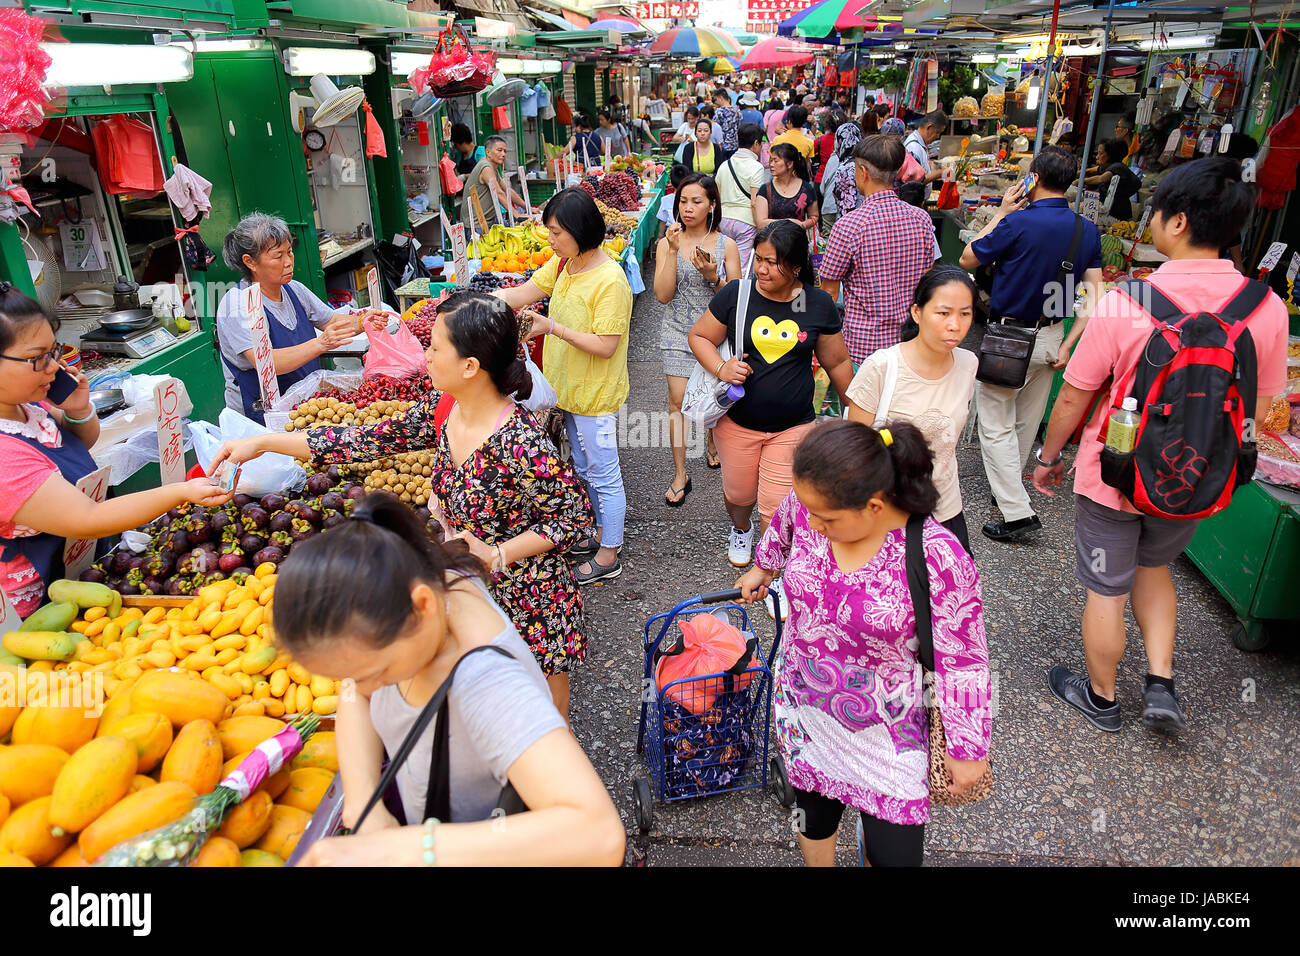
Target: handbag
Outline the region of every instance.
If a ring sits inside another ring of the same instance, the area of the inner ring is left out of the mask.
[[[383,797],[435,714],[437,718],[434,734],[426,799],[422,820],[434,817],[443,822],[451,822],[450,765],[448,695],[457,670],[467,657],[479,651],[492,651],[514,660],[514,655],[496,645],[485,645],[469,650],[459,659],[421,712],[384,770],[379,782],[353,827],[352,832],[358,831],[371,810]],[[500,793],[493,816],[508,815],[526,811],[528,807],[518,795],[512,784],[507,783]]]
[[[713,428],[726,413],[731,403],[724,406],[721,402],[730,384],[720,380],[698,363],[688,382],[682,403],[682,415],[705,428]],[[739,281],[738,300],[736,314],[736,333],[734,348],[729,341],[719,346],[719,355],[725,360],[743,353],[743,335],[744,323],[747,318],[752,282],[746,274]]]
[[[1024,386],[1038,331],[1042,327],[1043,317],[1039,318],[1032,329],[1006,324],[1005,317],[995,323],[990,321],[980,345],[978,355],[977,381],[1002,388],[1018,389]],[[1067,275],[1074,269],[1074,260],[1082,239],[1085,220],[1076,214],[1074,232],[1066,257],[1061,263],[1055,281],[1055,288],[1062,288]]]
[[[931,688],[934,677],[934,650],[929,588],[929,576],[924,549],[923,532],[926,515],[911,515],[908,520],[905,532],[906,570],[908,585],[914,612],[916,635],[919,643],[918,656],[925,673],[923,685]],[[956,806],[984,800],[992,793],[993,781],[991,761],[978,781],[960,795],[949,792],[948,787],[953,782],[944,760],[947,747],[940,708],[936,705],[926,705],[929,728],[929,764],[928,779],[931,802],[939,805]]]

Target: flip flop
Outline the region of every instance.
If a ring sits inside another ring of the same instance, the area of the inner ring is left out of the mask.
[[[576,568],[573,571],[575,579],[579,585],[605,579],[611,579],[617,577],[622,573],[621,560],[617,557],[612,565],[601,565],[592,557],[588,562],[592,569],[585,573]]]
[[[670,485],[667,493],[681,496],[673,500],[665,497],[665,504],[670,507],[679,507],[684,504],[686,497],[692,489],[692,482],[689,475],[684,486],[680,489],[675,488]]]
[[[716,449],[710,451],[706,450],[706,464],[709,469],[718,469],[721,467],[719,457]]]

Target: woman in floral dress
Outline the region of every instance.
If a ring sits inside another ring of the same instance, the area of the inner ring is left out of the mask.
[[[325,427],[280,435],[258,436],[225,443],[209,471],[226,458],[237,464],[267,452],[287,454],[322,464],[364,461],[426,449],[433,451],[433,494],[450,537],[462,539],[490,571],[492,594],[530,647],[547,678],[557,709],[568,718],[570,668],[585,658],[586,640],[580,591],[563,554],[595,526],[590,502],[570,462],[563,460],[530,413],[508,396],[527,398],[532,382],[518,354],[517,324],[512,310],[501,300],[481,293],[457,293],[440,304],[426,361],[435,390],[404,413],[371,426]],[[435,410],[444,390],[457,400],[440,432],[434,425]]]
[[[804,821],[799,840],[807,865],[834,865],[836,834],[845,805],[860,811],[865,858],[873,865],[921,865],[924,827],[929,815],[927,719],[905,556],[906,526],[911,514],[929,514],[937,503],[930,454],[920,431],[906,422],[891,422],[878,432],[863,423],[840,421],[814,428],[795,453],[793,490],[776,513],[758,548],[755,566],[737,582],[747,600],[761,599],[779,569],[790,608],[775,679],[775,719],[779,743]],[[952,533],[927,516],[922,536],[929,574],[937,696],[947,740],[945,762],[957,793],[977,782],[985,770],[991,735],[990,678],[979,581],[974,563]]]

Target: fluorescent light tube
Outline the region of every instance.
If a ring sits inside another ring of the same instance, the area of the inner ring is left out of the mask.
[[[185,81],[193,77],[193,56],[188,50],[168,45],[103,44],[96,43],[41,43],[42,48],[52,59],[44,82],[45,86],[70,87],[96,87],[135,84],[148,84]]]
[[[290,76],[313,76],[321,73],[332,76],[352,76],[369,75],[375,71],[375,57],[369,51],[357,49],[336,49],[313,47],[290,47],[283,50],[284,69]]]

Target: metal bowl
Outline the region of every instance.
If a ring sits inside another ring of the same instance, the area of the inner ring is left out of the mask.
[[[154,319],[151,309],[129,309],[109,313],[100,318],[99,323],[102,328],[109,331],[129,331],[141,329],[149,325]]]
[[[101,417],[121,408],[126,404],[123,391],[119,389],[103,389],[91,391],[90,400],[97,413]]]

